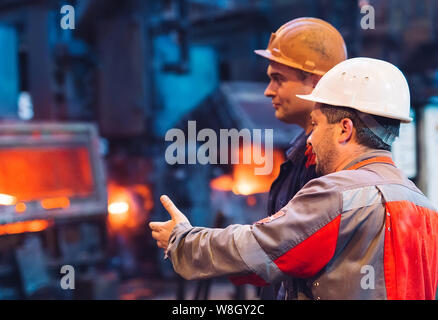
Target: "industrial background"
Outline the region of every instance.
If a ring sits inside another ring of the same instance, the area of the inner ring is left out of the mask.
[[[251,223],[265,216],[268,187],[276,176],[289,141],[299,133],[298,127],[285,125],[275,119],[270,100],[262,95],[268,81],[266,73],[267,61],[254,54],[253,50],[266,48],[271,33],[284,23],[296,17],[309,16],[322,18],[333,24],[345,38],[349,57],[363,56],[384,59],[398,66],[405,74],[410,84],[414,123],[403,126],[401,136],[393,150],[395,161],[432,201],[438,207],[438,172],[435,168],[438,151],[438,3],[434,0],[189,0],[0,0],[0,299],[257,299],[257,291],[251,287],[234,287],[225,279],[186,282],[176,275],[151,237],[147,225],[149,221],[169,219],[158,201],[160,194],[168,194],[195,225],[217,227],[235,223]],[[164,155],[169,144],[164,138],[168,129],[175,128],[186,130],[188,120],[196,121],[198,131],[204,128],[218,129],[274,128],[274,172],[269,176],[254,176],[251,165],[167,165]],[[361,29],[361,7],[370,4],[375,8],[375,29]],[[61,289],[61,267],[71,265],[75,273],[75,290]],[[62,5],[71,5],[74,9],[74,29],[65,30],[60,26]]]

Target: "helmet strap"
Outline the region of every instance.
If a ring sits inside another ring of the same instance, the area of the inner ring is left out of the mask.
[[[373,116],[359,111],[356,112],[358,116],[367,128],[370,130],[386,144],[390,146],[391,146],[397,136],[390,132],[383,126],[376,121]]]

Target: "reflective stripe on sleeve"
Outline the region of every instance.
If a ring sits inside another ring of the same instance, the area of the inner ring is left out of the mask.
[[[270,283],[275,280],[277,280],[284,276],[283,272],[277,266],[260,246],[251,231],[251,226],[248,225],[243,228],[238,228],[234,233],[235,244],[243,260],[252,271],[262,278],[265,282]]]

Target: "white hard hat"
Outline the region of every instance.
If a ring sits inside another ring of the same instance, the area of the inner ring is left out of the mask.
[[[369,58],[360,57],[346,60],[338,64],[327,72],[320,80],[310,95],[297,95],[297,97],[307,100],[336,106],[349,107],[355,109],[364,113],[388,118],[401,120],[403,122],[411,122],[412,120],[409,115],[410,111],[410,96],[408,84],[402,72],[396,67],[390,63],[381,60]]]

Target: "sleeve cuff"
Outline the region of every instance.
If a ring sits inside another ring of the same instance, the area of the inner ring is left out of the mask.
[[[170,235],[167,249],[165,250],[165,254],[164,259],[171,258],[170,251],[175,250],[180,240],[193,228],[191,224],[188,222],[183,222],[175,225]]]

